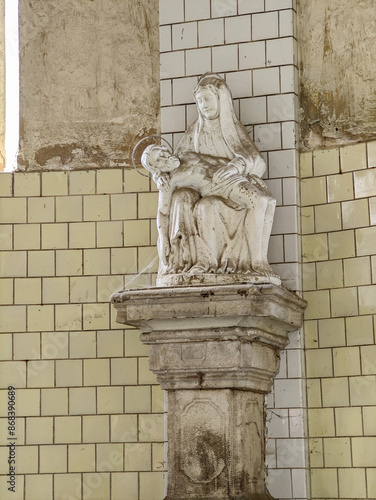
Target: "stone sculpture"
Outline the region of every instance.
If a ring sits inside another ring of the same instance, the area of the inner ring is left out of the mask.
[[[275,208],[275,202],[261,178],[266,168],[265,161],[251,140],[246,130],[235,115],[230,89],[222,78],[215,74],[207,73],[200,80],[194,91],[199,117],[185,133],[172,156],[164,146],[148,146],[142,157],[143,166],[151,172],[160,192],[158,218],[160,266],[158,284],[165,285],[243,281],[255,283],[271,282],[280,285],[280,280],[273,271],[267,260],[267,252]]]

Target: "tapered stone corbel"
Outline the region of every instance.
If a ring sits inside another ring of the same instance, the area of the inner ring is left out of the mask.
[[[269,391],[279,367],[279,353],[288,343],[288,332],[301,327],[305,301],[282,287],[272,284],[227,284],[210,286],[160,287],[120,292],[112,296],[119,323],[136,326],[142,331],[141,340],[150,347],[150,369],[155,373],[162,388],[168,391],[168,490],[166,500],[263,500],[272,499],[265,486],[265,420],[264,397]]]

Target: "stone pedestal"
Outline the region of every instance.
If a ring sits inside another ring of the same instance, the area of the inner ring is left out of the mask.
[[[121,292],[113,295],[112,300],[117,310],[117,322],[136,326],[142,330],[141,340],[150,346],[150,368],[157,376],[162,388],[168,391],[168,491],[166,500],[186,500],[190,499],[211,500],[265,500],[271,498],[265,487],[265,424],[264,395],[269,392],[279,366],[279,352],[288,342],[287,332],[297,329],[301,324],[305,302],[284,288],[273,284],[226,284],[226,285],[156,288]]]

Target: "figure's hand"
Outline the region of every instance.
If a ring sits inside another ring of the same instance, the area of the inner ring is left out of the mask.
[[[231,166],[229,162],[229,165],[220,168],[214,173],[213,178],[213,182],[214,184],[222,182],[227,179],[234,175],[236,175],[239,173],[237,167],[232,165]]]
[[[170,185],[170,175],[168,174],[162,174],[157,178],[156,182],[158,190],[165,191],[166,191],[169,189]]]

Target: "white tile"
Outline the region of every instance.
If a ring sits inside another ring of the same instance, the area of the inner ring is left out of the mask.
[[[305,466],[305,448],[303,439],[277,439],[276,447],[277,449],[277,468],[296,468]]]
[[[266,460],[268,468],[275,468],[276,466],[276,440],[274,439],[267,439],[266,448]]]
[[[289,334],[289,343],[286,349],[298,349],[302,348],[302,334],[300,330],[295,330],[297,331],[291,332]]]
[[[252,69],[265,67],[266,63],[266,59],[265,50],[266,50],[264,40],[259,42],[253,42],[241,44],[239,46],[239,69]]]
[[[172,134],[161,134],[161,137],[167,141],[168,143],[168,144],[172,145],[173,141],[173,137]],[[167,147],[167,145],[163,140],[163,142]]]
[[[173,138],[172,143],[174,151],[175,150],[180,141],[184,134],[184,132],[178,132],[180,133],[175,133],[173,134]]]
[[[290,122],[286,122],[282,123],[282,148],[285,149],[289,149],[296,148],[297,146],[298,139],[297,124],[294,120]]]
[[[294,64],[294,39],[290,37],[271,40],[267,40],[266,44],[267,52],[267,66],[276,66],[283,65]]]
[[[186,109],[187,121],[187,127],[189,127],[198,117],[198,113],[196,104],[190,104],[192,105],[187,105]]]
[[[253,71],[254,94],[255,96],[262,95],[278,94],[280,92],[279,77],[279,68],[268,68],[264,69],[258,69]]]
[[[272,263],[276,263],[283,262],[284,258],[283,236],[281,235],[275,235],[270,237],[270,239],[268,251],[268,262],[272,264]]]
[[[294,177],[297,173],[296,169],[297,161],[297,155],[296,150],[293,149],[289,150],[285,150],[277,152],[269,152],[269,177],[273,178],[280,177]]]
[[[302,394],[301,379],[291,379],[287,380],[283,379],[275,379],[275,401],[276,407],[283,408],[298,408],[302,406]]]
[[[293,350],[287,350],[287,370],[288,378],[302,378],[302,351],[299,349],[295,349]],[[290,234],[286,236],[291,236]]]
[[[281,125],[278,123],[268,123],[270,124],[258,125],[254,126],[254,141],[256,145],[260,151],[264,151],[281,150]]]
[[[171,43],[171,38],[172,40],[171,33],[171,26],[167,25],[165,26],[161,26],[160,29],[160,52],[166,52],[171,51],[172,44]]]
[[[186,126],[185,119],[185,106],[172,106],[170,107],[161,108],[161,129],[162,133],[175,132],[184,131]]]
[[[241,16],[226,18],[225,21],[225,43],[247,42],[251,40],[251,18],[250,14],[245,16]]]
[[[160,83],[160,98],[161,106],[167,106],[172,104],[172,80],[162,80]]]
[[[211,52],[210,48],[204,48],[202,49],[195,49],[186,51],[186,75],[200,75],[212,70],[211,69]]]
[[[295,408],[293,409],[289,409],[289,417],[290,433],[290,437],[298,438],[306,436],[305,430],[304,415],[304,409]]]
[[[185,3],[185,20],[187,21],[207,19],[210,18],[210,0],[187,0]]]
[[[293,498],[307,498],[307,473],[305,469],[292,469],[292,484]]]
[[[257,97],[255,98],[240,99],[240,119],[243,124],[249,124],[266,123],[266,97]]]
[[[278,12],[267,12],[269,13],[252,14],[252,40],[262,40],[274,38],[278,38],[279,34],[279,23]]]
[[[280,352],[279,357],[280,357],[279,368],[277,375],[275,377],[276,379],[280,378],[285,379],[287,376],[287,360],[286,351],[284,350]]]
[[[160,24],[168,24],[182,22],[184,21],[184,0],[159,0],[159,14]]]
[[[212,16],[213,18],[218,17],[223,17],[235,15],[237,14],[237,0],[211,0],[212,10]]]
[[[291,475],[289,469],[273,469],[269,471],[267,479],[267,486],[271,495],[276,498],[283,499],[292,499]]]
[[[228,46],[213,47],[212,51],[213,63],[213,72],[225,71],[224,72],[238,70],[238,45],[226,45]]]
[[[279,264],[275,264],[272,266],[275,272],[281,277],[282,281],[282,285],[286,288],[293,291],[297,291],[301,290],[301,276],[300,265],[293,263],[283,263]]]
[[[282,234],[284,235],[289,234],[293,234],[297,233],[298,209],[296,206],[283,206],[281,207],[276,207],[273,226],[272,234]]]
[[[268,438],[284,438],[289,436],[289,428],[288,409],[274,409],[268,411],[267,418],[267,432]]]
[[[281,80],[281,92],[284,93],[293,92],[297,93],[298,85],[298,72],[296,67],[292,66],[283,66],[280,68]]]
[[[288,9],[293,7],[293,0],[265,0],[265,10],[268,11],[275,10]]]
[[[299,178],[291,177],[293,178],[287,178],[283,179],[283,205],[299,205]]]
[[[164,53],[160,54],[160,75],[161,79],[171,78],[176,77],[184,76],[185,69],[184,64],[184,52],[183,51],[179,52],[174,52]]]
[[[246,97],[250,97],[252,94],[252,72],[248,70],[249,71],[239,71],[232,73],[226,73],[226,81],[230,88],[233,98]]]
[[[299,236],[295,234],[285,235],[284,238],[285,261],[286,262],[299,262],[300,250],[299,252],[300,245],[300,241],[298,237]]]
[[[207,46],[220,45],[224,43],[224,23],[222,19],[214,19],[212,20],[202,21],[198,23],[199,41],[199,47]]]
[[[282,180],[280,179],[269,179],[265,181],[268,189],[276,200],[277,206],[281,206],[283,204],[282,199],[283,201],[282,192]]]
[[[197,77],[191,77],[187,78],[173,79],[173,104],[194,103],[193,91],[197,83]]]
[[[246,14],[250,13],[263,12],[264,10],[264,0],[238,0],[238,8],[239,14]]]
[[[274,408],[274,388],[272,387],[271,391],[267,394],[265,399],[266,401],[266,406],[269,410],[270,409]]]
[[[196,48],[198,44],[197,26],[197,22],[190,22],[188,23],[176,24],[172,26],[172,38],[173,50],[187,49],[192,48]]]
[[[294,10],[291,9],[287,10],[283,10],[279,12],[279,27],[280,31],[279,33],[280,37],[290,36],[294,36],[295,34],[295,15]]]
[[[270,96],[268,98],[268,122],[274,122],[289,121],[294,120],[295,116],[295,94],[291,93],[289,94],[285,94]]]

